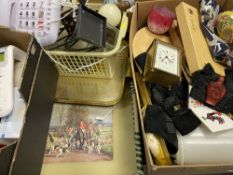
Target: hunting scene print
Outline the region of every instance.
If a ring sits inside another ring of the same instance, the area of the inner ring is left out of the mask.
[[[112,113],[113,107],[102,107],[79,105],[55,104],[53,108],[46,148],[45,150],[44,163],[74,162],[88,162],[105,161],[109,161],[113,159],[113,148]]]

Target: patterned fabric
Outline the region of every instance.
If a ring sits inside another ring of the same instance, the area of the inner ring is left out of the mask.
[[[233,68],[233,58],[231,54],[230,53],[230,48],[228,44],[215,34],[215,25],[219,11],[219,5],[216,0],[200,0],[200,4],[201,24],[203,32],[206,38],[210,50],[212,54],[215,59],[215,61],[225,65],[231,68]]]
[[[215,0],[201,0],[200,5],[201,20],[202,24],[209,28],[212,32],[214,32],[214,28],[217,16],[218,16],[219,10],[219,6]]]
[[[208,64],[202,69],[204,70],[196,71],[192,76],[192,87],[190,95],[191,97],[200,102],[211,108],[220,112],[233,114],[233,70],[225,70],[225,75],[224,80],[220,76],[216,74],[210,64]],[[213,88],[209,89],[208,86],[213,86],[213,83],[215,86],[214,91],[213,93]],[[221,91],[221,93],[218,92]],[[209,97],[208,95],[209,92]]]

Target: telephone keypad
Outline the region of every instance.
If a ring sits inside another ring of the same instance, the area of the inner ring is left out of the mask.
[[[47,42],[50,43],[58,37],[59,26],[60,12],[60,6],[55,4],[50,0],[26,0],[28,1],[22,0],[18,0],[17,12],[16,21],[13,25],[15,28],[20,30],[21,31],[26,31],[32,33],[32,34],[37,33],[37,35],[35,35],[38,40],[40,43],[40,40],[45,43]],[[38,37],[46,37],[44,36],[48,36],[48,38],[37,38]],[[51,37],[50,41],[45,41]],[[54,21],[59,21],[57,22],[52,22]]]

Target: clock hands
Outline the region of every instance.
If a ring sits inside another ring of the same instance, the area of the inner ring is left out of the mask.
[[[169,60],[168,56],[167,55],[161,59],[162,63],[165,59]]]
[[[163,63],[164,61],[166,65],[167,61],[166,63],[165,60],[169,61],[171,63],[175,62],[174,61],[174,59],[172,58],[170,59],[167,55],[161,59],[161,56],[160,58]]]

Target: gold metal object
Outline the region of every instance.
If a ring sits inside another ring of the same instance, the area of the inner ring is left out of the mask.
[[[145,67],[144,74],[144,81],[148,81],[160,84],[164,86],[168,87],[179,82],[181,75],[181,67],[182,57],[180,49],[177,48],[170,44],[163,42],[159,40],[154,40],[148,51]]]

